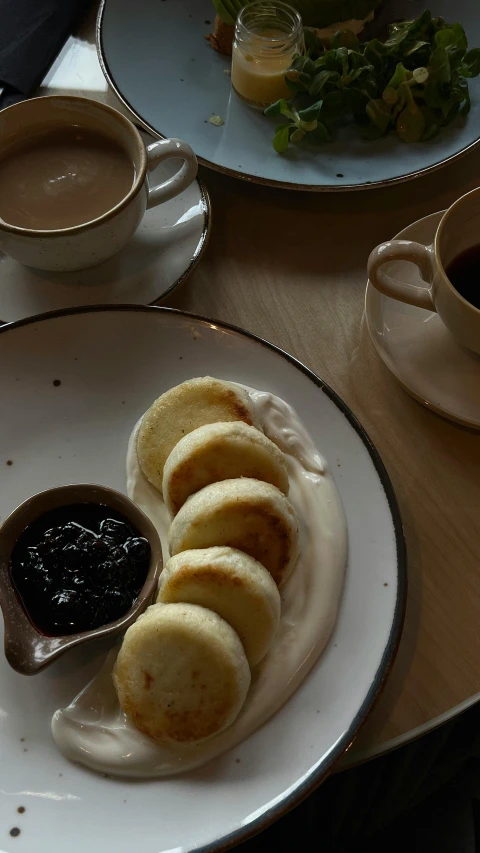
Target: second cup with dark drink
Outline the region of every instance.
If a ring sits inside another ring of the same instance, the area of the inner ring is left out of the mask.
[[[436,311],[454,338],[462,345],[480,355],[480,187],[457,200],[443,215],[438,226],[433,243],[429,246],[406,240],[393,240],[377,246],[370,255],[368,263],[369,280],[374,287],[387,296],[430,311]],[[425,286],[415,286],[402,281],[395,273],[394,261],[407,261],[417,264]]]
[[[480,310],[480,243],[462,252],[450,262],[446,270],[447,275],[451,283],[464,299]]]

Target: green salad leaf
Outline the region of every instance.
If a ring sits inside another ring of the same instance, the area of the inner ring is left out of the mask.
[[[384,42],[375,39],[362,44],[351,31],[336,32],[327,48],[312,32],[306,30],[306,52],[295,58],[285,78],[292,95],[291,101],[281,100],[265,109],[266,116],[283,116],[287,121],[275,129],[274,148],[279,153],[284,153],[290,144],[306,140],[317,145],[332,139],[332,123],[339,117],[353,119],[365,139],[376,139],[394,130],[403,142],[428,141],[457,116],[466,116],[471,107],[467,80],[480,75],[480,49],[469,49],[465,32],[460,23],[448,24],[440,17],[435,17],[427,10],[415,20],[392,24]]]
[[[223,22],[229,25],[234,26],[238,14],[245,4],[244,0],[213,0],[213,4],[217,15]]]

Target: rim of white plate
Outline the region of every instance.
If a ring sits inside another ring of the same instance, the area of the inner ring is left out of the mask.
[[[305,799],[328,775],[336,761],[348,750],[380,693],[393,664],[399,644],[405,613],[407,586],[407,556],[402,522],[399,507],[391,481],[378,451],[365,430],[349,407],[329,385],[295,357],[265,339],[237,326],[174,308],[125,304],[121,305],[96,305],[62,309],[26,318],[0,326],[0,335],[7,334],[15,329],[60,317],[92,313],[125,312],[169,314],[194,320],[200,324],[213,325],[249,339],[274,352],[299,370],[336,405],[363,442],[371,458],[384,491],[391,515],[395,536],[397,559],[397,593],[393,618],[389,636],[378,668],[363,702],[349,727],[324,760],[312,770],[300,785],[247,826],[235,830],[227,835],[196,849],[196,853],[220,853],[246,840],[265,829]]]

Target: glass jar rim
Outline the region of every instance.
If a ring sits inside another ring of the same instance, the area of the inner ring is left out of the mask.
[[[248,3],[241,9],[238,15],[235,28],[237,37],[252,32],[245,18],[252,17],[263,11],[266,18],[269,14],[274,16],[276,11],[280,11],[290,16],[291,24],[288,30],[278,35],[263,35],[256,33],[257,38],[266,44],[284,43],[286,38],[297,38],[303,30],[303,25],[301,17],[297,10],[282,0],[254,0],[254,2]],[[278,21],[279,24],[288,24],[288,21]]]

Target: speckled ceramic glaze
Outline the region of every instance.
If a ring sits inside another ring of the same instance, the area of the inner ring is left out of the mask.
[[[480,429],[480,356],[457,343],[442,321],[438,313],[394,299],[380,292],[369,282],[367,286],[365,305],[366,324],[371,338],[381,358],[395,377],[412,396],[428,408],[454,421],[476,429]],[[428,246],[432,244],[444,213],[442,210],[411,224],[396,236],[396,240],[411,241]],[[413,264],[403,261],[395,261],[386,266],[386,271],[409,287],[424,288],[419,271]]]
[[[369,280],[373,286],[386,296],[422,309],[437,312],[442,321],[458,343],[480,355],[480,310],[464,298],[451,283],[446,272],[449,264],[461,253],[478,245],[480,229],[480,189],[475,189],[458,199],[441,217],[432,242],[429,246],[411,240],[397,239],[381,244],[372,251],[368,263]],[[383,266],[396,261],[410,262],[417,266],[423,281],[422,286],[414,285],[404,278],[396,276],[394,266],[388,273]]]
[[[0,112],[0,151],[18,139],[24,138],[36,132],[74,124],[103,134],[119,143],[134,164],[136,177],[130,192],[118,205],[95,220],[70,228],[45,231],[15,227],[0,220],[0,250],[26,265],[45,270],[63,271],[83,269],[100,263],[116,254],[130,239],[138,228],[147,209],[173,198],[187,188],[196,177],[197,165],[195,156],[189,145],[177,139],[163,139],[145,147],[141,136],[132,123],[116,110],[103,104],[79,97],[47,96],[16,104]],[[166,180],[155,186],[149,186],[148,172],[166,159],[182,159],[183,163],[179,170]]]
[[[90,646],[76,648],[33,679],[16,674],[0,655],[0,752],[3,770],[0,797],[0,846],[9,853],[86,853],[167,853],[214,853],[234,846],[294,806],[322,780],[340,754],[349,746],[387,675],[400,634],[405,598],[405,558],[401,522],[391,484],[376,450],[350,410],[331,389],[299,362],[264,341],[222,324],[166,309],[128,306],[66,312],[0,327],[0,396],[7,402],[0,418],[1,518],[32,493],[61,484],[93,480],[124,492],[126,447],[134,424],[159,394],[190,377],[209,374],[273,392],[293,406],[328,463],[344,508],[348,526],[349,559],[338,620],[328,648],[294,695],[265,725],[232,750],[199,769],[168,779],[143,781],[105,778],[68,762],[56,749],[50,730],[52,712],[66,706],[102,665],[106,650],[94,657]],[[8,837],[13,827],[20,829],[20,839]]]
[[[78,271],[44,271],[25,266],[7,255],[0,254],[0,322],[9,322],[53,310],[93,304],[155,304],[170,293],[191,274],[202,257],[208,242],[211,226],[210,200],[206,189],[197,178],[189,187],[169,201],[147,211],[137,231],[122,250],[113,257],[93,267]],[[152,179],[164,181],[179,167],[173,160],[160,164],[152,174]]]
[[[213,29],[214,9],[211,0],[103,0],[97,43],[107,79],[124,102],[154,132],[164,136],[179,136],[190,143],[201,163],[233,176],[267,184],[316,191],[359,189],[401,181],[441,166],[476,143],[480,135],[480,78],[469,81],[473,109],[466,121],[452,124],[430,143],[404,144],[393,134],[376,141],[363,141],[353,123],[337,128],[334,141],[316,149],[292,145],[286,155],[276,155],[272,147],[272,139],[278,119],[266,119],[259,109],[247,106],[232,90],[229,76],[230,58],[212,51],[204,37]],[[478,0],[386,0],[378,14],[375,33],[390,21],[417,16],[427,8],[450,21],[459,21],[464,25],[471,47],[480,47],[480,20]],[[225,123],[220,127],[209,124],[211,114],[221,115]]]

